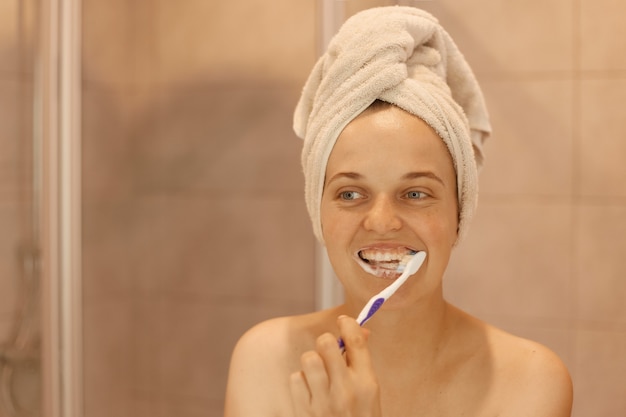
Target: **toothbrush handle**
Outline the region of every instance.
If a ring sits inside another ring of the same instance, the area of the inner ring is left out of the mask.
[[[426,256],[425,252],[421,251],[414,254],[402,271],[402,273],[393,283],[371,298],[361,311],[356,320],[362,327],[376,312],[388,298],[392,296],[399,287],[407,280],[409,276],[415,273],[421,266]],[[342,339],[338,338],[338,345],[342,352],[345,350],[345,345]]]
[[[357,320],[360,326],[363,326],[376,312],[382,305],[386,300],[384,297],[380,297],[373,299],[371,299],[362,311]]]
[[[359,316],[356,321],[362,326],[371,318],[387,299],[380,297],[371,299],[361,312]],[[339,337],[338,342],[339,347],[343,352],[345,349],[345,345],[343,339]]]

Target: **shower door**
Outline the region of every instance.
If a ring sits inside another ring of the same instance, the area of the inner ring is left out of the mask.
[[[80,217],[78,208],[80,183],[79,160],[80,144],[78,140],[80,113],[78,87],[80,83],[79,70],[79,2],[67,0],[0,0],[0,181],[0,305],[0,417],[79,416],[81,408],[80,296],[79,279]]]
[[[2,0],[0,4],[0,417],[40,416],[41,384],[39,313],[39,223],[37,215],[39,208],[38,188],[33,135],[34,103],[33,105],[35,48],[37,34],[38,6],[34,1]]]

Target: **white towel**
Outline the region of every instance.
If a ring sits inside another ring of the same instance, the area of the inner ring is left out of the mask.
[[[305,198],[316,238],[323,243],[320,209],[326,166],[331,150],[344,127],[377,99],[393,104],[421,118],[435,130],[448,147],[456,170],[459,206],[459,240],[465,232],[476,207],[478,188],[478,170],[483,160],[482,145],[491,132],[488,114],[480,88],[468,64],[450,36],[432,15],[417,8],[398,6],[390,6],[364,10],[348,19],[331,41],[326,52],[316,63],[305,85],[294,115],[294,130],[304,141],[302,160],[305,178]]]

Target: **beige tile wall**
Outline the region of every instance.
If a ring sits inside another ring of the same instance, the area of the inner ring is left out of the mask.
[[[87,416],[220,416],[230,347],[245,328],[264,318],[313,308],[313,243],[302,199],[298,142],[290,132],[291,112],[302,84],[316,57],[316,2],[242,0],[237,2],[84,1],[84,211]],[[626,146],[622,104],[626,94],[626,63],[622,19],[626,5],[616,0],[534,0],[408,1],[435,13],[452,34],[475,69],[490,106],[495,133],[487,148],[487,162],[482,174],[479,210],[468,239],[459,247],[449,271],[446,291],[450,299],[469,311],[515,333],[541,341],[559,353],[571,370],[576,386],[575,417],[626,415],[626,312],[622,298],[626,291],[626,186]],[[393,2],[352,0],[345,3],[349,14],[364,7]]]
[[[83,57],[83,169],[86,417],[109,416],[221,416],[230,353],[237,338],[251,325],[268,317],[310,311],[314,305],[314,244],[302,195],[303,183],[299,162],[301,143],[291,132],[291,115],[304,79],[315,58],[315,1],[277,1],[268,6],[267,2],[145,1],[83,1],[84,38]]]

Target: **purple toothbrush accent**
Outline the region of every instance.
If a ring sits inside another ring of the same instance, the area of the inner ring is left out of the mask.
[[[397,268],[397,272],[401,272],[401,275],[390,285],[378,294],[371,298],[366,305],[357,318],[358,324],[362,326],[376,313],[387,298],[391,297],[400,286],[408,279],[410,275],[415,274],[421,266],[426,256],[426,252],[417,252],[411,251],[410,257],[405,256],[400,264]],[[345,345],[343,340],[339,337],[338,341],[338,345],[342,353],[345,351]],[[367,313],[365,309],[369,306]],[[361,319],[360,318],[365,315],[365,317]]]
[[[361,326],[372,317],[385,301],[385,299],[383,298],[379,298],[374,301],[374,302],[370,308],[366,317],[359,323]]]
[[[345,349],[345,345],[343,341],[343,339],[339,338],[338,341],[338,345],[341,351],[343,352]]]
[[[370,319],[381,306],[386,301],[385,298],[377,298],[373,303],[369,310],[367,316],[358,324],[361,326]],[[343,351],[345,350],[345,346],[344,342],[340,337],[338,341],[339,348]]]

